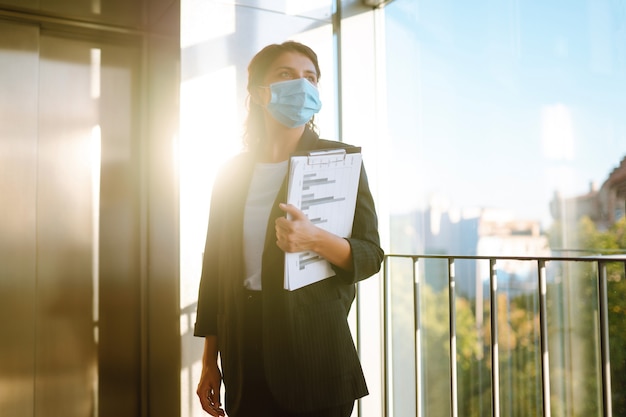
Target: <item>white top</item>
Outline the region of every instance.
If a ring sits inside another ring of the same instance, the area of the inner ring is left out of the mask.
[[[244,213],[244,251],[245,273],[244,287],[250,290],[261,290],[262,286],[261,281],[262,257],[270,212],[281,185],[287,173],[288,161],[276,163],[256,163],[246,202]]]

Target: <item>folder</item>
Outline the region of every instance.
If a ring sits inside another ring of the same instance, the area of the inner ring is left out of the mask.
[[[313,224],[341,237],[350,237],[354,216],[362,161],[361,148],[353,147],[350,148],[326,149],[294,154],[289,158],[287,203],[294,205],[304,212]],[[329,263],[313,251],[294,253],[285,253],[284,289],[292,291],[336,275]]]

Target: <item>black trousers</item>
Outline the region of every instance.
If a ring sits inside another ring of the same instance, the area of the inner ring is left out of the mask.
[[[354,402],[337,407],[306,413],[295,413],[284,410],[276,402],[270,390],[266,381],[263,368],[262,345],[262,304],[260,293],[253,291],[246,291],[245,297],[246,307],[246,314],[245,319],[246,327],[245,331],[246,337],[244,350],[245,354],[243,366],[244,372],[244,378],[241,408],[234,414],[228,413],[229,417],[350,417],[354,406]]]

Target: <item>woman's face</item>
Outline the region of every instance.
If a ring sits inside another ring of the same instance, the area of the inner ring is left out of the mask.
[[[300,78],[305,78],[314,85],[317,85],[317,73],[314,64],[309,58],[302,54],[295,52],[285,52],[278,57],[269,67],[264,80],[266,86],[276,82],[285,81]]]
[[[301,78],[305,78],[315,86],[317,86],[317,72],[313,63],[309,58],[302,54],[295,52],[283,52],[269,67],[267,73],[263,81],[262,87],[257,89],[259,93],[259,99],[261,104],[265,105],[269,102],[271,95],[270,91],[267,87],[273,83]]]

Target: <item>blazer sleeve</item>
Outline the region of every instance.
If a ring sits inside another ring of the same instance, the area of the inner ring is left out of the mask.
[[[384,254],[383,250],[380,246],[380,240],[378,230],[378,221],[373,198],[369,188],[365,167],[362,164],[359,182],[353,226],[351,237],[347,239],[351,247],[352,255],[352,271],[347,271],[334,266],[334,268],[337,278],[347,284],[353,284],[369,277],[377,273],[380,269]]]
[[[202,265],[202,271],[199,288],[196,319],[194,331],[194,335],[203,337],[217,334],[218,294],[218,274],[219,256],[220,252],[219,247],[220,226],[222,222],[223,211],[221,202],[224,199],[221,197],[225,182],[222,175],[216,179],[213,188],[210,206],[209,219]]]

